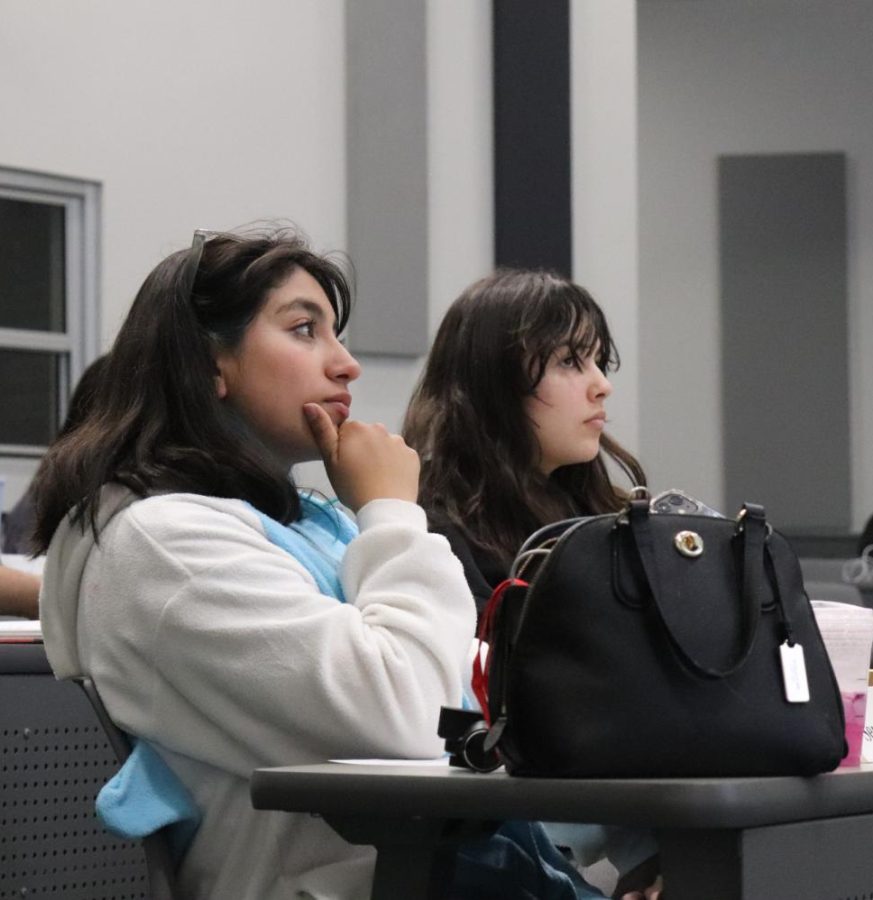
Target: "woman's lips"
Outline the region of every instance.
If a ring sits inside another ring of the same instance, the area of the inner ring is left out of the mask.
[[[338,399],[324,400],[319,404],[330,414],[332,413],[342,422],[349,418],[350,410],[351,400]]]

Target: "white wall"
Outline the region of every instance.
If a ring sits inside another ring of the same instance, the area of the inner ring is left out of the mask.
[[[572,0],[574,275],[591,289],[607,310],[623,359],[610,406],[613,433],[644,460],[656,487],[682,486],[718,506],[722,495],[717,300],[715,157],[721,153],[844,150],[849,156],[850,305],[852,448],[856,528],[873,506],[873,355],[863,349],[873,345],[873,118],[868,94],[873,74],[873,4],[859,0]],[[96,180],[103,184],[102,343],[107,348],[144,274],[167,252],[188,242],[195,226],[230,227],[265,217],[291,218],[306,229],[319,249],[345,246],[344,7],[342,0],[262,0],[244,7],[226,0],[78,0],[0,0],[3,25],[0,63],[0,165]],[[427,289],[431,332],[458,291],[492,266],[491,22],[489,0],[429,0],[428,11],[430,280]],[[422,360],[368,357],[356,392],[355,415],[397,426]],[[32,463],[5,462],[8,507],[30,476]]]
[[[428,67],[429,93],[428,125],[429,177],[429,316],[431,338],[449,305],[468,284],[491,271],[494,259],[492,31],[491,0],[428,0]]]
[[[140,280],[163,254],[189,241],[194,227],[228,227],[265,217],[290,217],[302,224],[317,245],[343,247],[345,236],[344,179],[343,0],[262,0],[248,6],[225,0],[90,0],[86,2],[1,0],[4,45],[0,60],[0,116],[0,163],[96,180],[103,184],[103,339],[110,342]]]
[[[447,307],[467,284],[487,273],[493,265],[493,166],[491,66],[491,20],[489,0],[430,0],[427,7],[428,149],[428,249],[429,283],[422,288],[422,299],[428,303],[429,332],[432,338]],[[363,370],[354,401],[356,417],[383,421],[390,428],[398,427],[423,359],[367,357],[362,358]],[[358,315],[366,315],[366,308],[360,308]]]
[[[873,76],[873,4],[862,0],[642,0],[638,5],[639,76],[640,372],[640,452],[660,486],[682,486],[718,506],[722,498],[719,357],[716,156],[727,153],[844,151],[848,158],[850,393],[854,509],[851,518],[856,529],[873,510],[873,335],[873,110],[870,99]],[[814,472],[801,488],[815,491]]]
[[[573,258],[573,278],[588,289],[604,309],[622,361],[619,371],[610,377],[614,391],[607,404],[610,433],[633,453],[639,447],[639,332],[637,152],[636,0],[573,0],[571,7],[571,86]]]
[[[429,0],[427,8],[428,150],[428,250],[429,284],[422,287],[422,300],[428,303],[429,333],[432,338],[449,304],[467,284],[487,273],[493,266],[493,165],[491,61],[491,0]],[[422,368],[423,358],[383,357],[361,356],[362,374],[354,389],[353,415],[358,419],[383,422],[390,429],[399,429],[410,394]],[[299,482],[330,491],[320,464],[308,464],[295,471]],[[367,315],[363,305],[357,315]]]
[[[222,0],[39,0],[0,0],[2,39],[0,63],[0,165],[96,180],[103,184],[102,279],[102,345],[108,347],[143,277],[165,253],[189,243],[194,227],[228,228],[263,218],[294,219],[321,249],[345,246],[343,0],[259,0],[251,5]],[[26,482],[33,464],[18,462],[3,467],[14,475],[5,500],[8,507]]]
[[[163,255],[189,242],[194,227],[229,228],[264,218],[291,220],[302,226],[320,250],[346,247],[344,48],[344,0],[259,0],[251,5],[222,0],[39,0],[0,0],[2,47],[0,59],[0,165],[96,180],[103,184],[102,279],[102,347],[108,348],[141,280]],[[453,296],[492,266],[491,22],[489,0],[429,0],[428,9],[430,285],[423,286],[432,332]],[[397,428],[422,360],[367,357],[355,393],[354,415]],[[7,477],[7,509],[25,487],[35,466],[31,461],[10,460],[0,468]],[[305,482],[326,486],[320,466],[306,466],[301,474]]]

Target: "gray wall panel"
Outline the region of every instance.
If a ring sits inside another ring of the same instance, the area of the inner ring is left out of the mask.
[[[349,332],[350,345],[354,352],[414,356],[425,353],[428,345],[428,251],[426,9],[425,0],[353,0],[346,4],[348,249],[355,267],[358,304]]]
[[[495,180],[495,252],[497,265],[553,269],[569,277],[572,265],[570,90],[570,12],[568,0],[550,0],[533,8],[528,0],[493,0],[493,21]]]
[[[848,382],[845,160],[843,153],[724,156],[719,159],[719,194],[724,454],[727,507],[733,512],[743,499],[764,503],[775,526],[803,530],[847,530],[850,522],[850,479]]]

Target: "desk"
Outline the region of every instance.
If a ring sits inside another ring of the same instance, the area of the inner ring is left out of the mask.
[[[475,833],[488,833],[498,821],[511,818],[653,827],[658,837],[668,900],[848,900],[873,896],[873,765],[841,770],[814,778],[638,779],[569,780],[512,778],[501,772],[485,775],[444,767],[370,766],[332,763],[256,770],[250,787],[255,808],[319,814],[350,843],[375,845],[378,852],[372,900],[436,900],[458,842]]]

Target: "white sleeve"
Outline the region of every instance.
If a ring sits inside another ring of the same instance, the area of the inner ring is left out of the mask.
[[[320,594],[308,572],[292,557],[271,543],[242,516],[190,500],[157,498],[135,504],[112,521],[88,564],[83,585],[84,630],[89,665],[113,717],[125,728],[170,749],[248,776],[253,767],[338,757],[439,755],[443,746],[435,731],[440,705],[459,703],[465,657],[475,625],[475,607],[461,568],[444,538],[427,532],[424,512],[416,505],[400,501],[373,501],[359,512],[360,535],[349,544],[341,572],[347,603]]]

